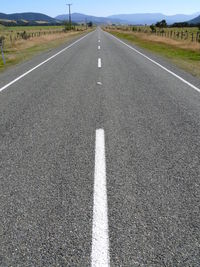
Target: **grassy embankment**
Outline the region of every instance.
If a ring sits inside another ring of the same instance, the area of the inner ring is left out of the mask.
[[[139,32],[127,31],[120,29],[106,28],[108,29],[104,29],[117,37],[128,41],[136,45],[149,51],[162,56],[166,58],[174,64],[190,73],[195,76],[200,77],[200,43],[196,42],[191,42],[191,40],[178,40],[160,36],[158,36],[148,33]],[[188,31],[196,31],[196,28],[188,28]]]
[[[42,26],[14,27],[4,27],[0,25],[0,36],[5,36],[4,47],[4,52],[6,61],[6,65],[3,64],[2,58],[0,53],[0,72],[5,70],[10,66],[14,65],[31,58],[35,55],[45,51],[47,51],[65,43],[66,42],[83,33],[86,32],[85,27],[80,26],[74,30],[66,32],[63,32],[63,26],[48,26],[40,27]],[[27,34],[35,35],[27,40],[21,38],[17,38],[17,33],[21,33],[25,30]],[[41,32],[41,36],[35,36],[36,31],[37,33]]]

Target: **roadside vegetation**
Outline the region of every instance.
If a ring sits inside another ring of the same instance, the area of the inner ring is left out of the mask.
[[[140,47],[148,50],[154,53],[165,57],[173,63],[179,67],[191,73],[192,75],[200,77],[200,31],[199,27],[167,27],[164,22],[156,25],[146,26],[111,26],[105,27],[105,30],[118,37],[126,40]]]
[[[6,62],[5,66],[0,53],[0,71],[2,71],[9,67],[25,60],[29,59],[33,56],[44,51],[51,49],[63,44],[67,41],[85,32],[92,30],[92,27],[87,27],[84,25],[72,25],[71,29],[70,31],[67,24],[63,26],[24,26],[8,27],[0,25],[0,36],[3,40],[3,49],[5,57]]]

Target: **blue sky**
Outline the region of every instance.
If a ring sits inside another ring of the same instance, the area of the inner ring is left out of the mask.
[[[105,16],[116,14],[125,13],[147,13],[160,12],[166,14],[175,14],[179,13],[190,14],[200,12],[200,0],[166,0],[168,1],[160,0],[101,0],[97,1],[93,0],[70,0],[70,3],[73,3],[72,12],[77,12],[86,14],[90,15]],[[66,12],[66,1],[62,0],[0,0],[1,5],[0,12],[7,13],[26,12],[30,11],[43,13],[51,16],[55,16]]]

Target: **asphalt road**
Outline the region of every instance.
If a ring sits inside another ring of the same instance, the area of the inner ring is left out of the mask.
[[[200,266],[200,125],[200,93],[189,85],[101,30],[97,29],[56,56],[52,57],[65,47],[49,52],[11,69],[0,75],[0,240],[0,267],[29,267],[91,266],[95,267],[112,266],[150,267],[165,266],[196,267]],[[149,56],[199,89],[200,81],[185,73],[161,59],[145,52]],[[36,65],[51,57],[50,60],[39,66]],[[25,73],[36,66],[35,70]]]

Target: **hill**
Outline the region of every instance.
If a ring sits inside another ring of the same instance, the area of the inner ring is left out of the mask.
[[[77,13],[73,13],[72,16],[72,21],[79,23],[85,23],[86,20],[91,21],[96,24],[129,24],[142,25],[147,24],[149,25],[155,23],[164,19],[166,20],[168,24],[171,24],[182,21],[186,21],[194,19],[196,16],[200,14],[200,13],[196,13],[191,15],[180,14],[168,16],[161,13],[150,13],[130,14],[124,14],[114,15],[107,17],[101,17],[91,16],[83,14]],[[69,15],[65,14],[64,15],[60,15],[55,18],[55,19],[62,20],[68,20],[68,16]]]
[[[155,23],[164,19],[166,20],[168,24],[171,24],[182,21],[186,21],[194,19],[200,13],[196,13],[191,15],[180,14],[168,16],[161,13],[143,13],[139,14],[121,14],[117,15],[109,16],[109,18],[114,19],[118,19],[127,21],[131,24],[151,24]]]
[[[37,25],[41,23],[42,24],[55,24],[60,23],[59,21],[51,17],[44,14],[28,12],[29,13],[22,13],[8,14],[0,13],[0,23],[4,25],[14,24],[15,25]]]
[[[87,21],[91,21],[96,24],[111,24],[115,23],[122,24],[126,24],[129,22],[119,19],[114,19],[107,17],[99,17],[87,15],[79,13],[73,13],[72,16],[72,21],[78,23],[85,23],[86,19]],[[63,21],[66,20],[68,20],[68,15],[64,14],[65,15],[58,15],[55,19]]]
[[[190,24],[200,25],[200,14],[199,16],[193,19],[188,22]]]

